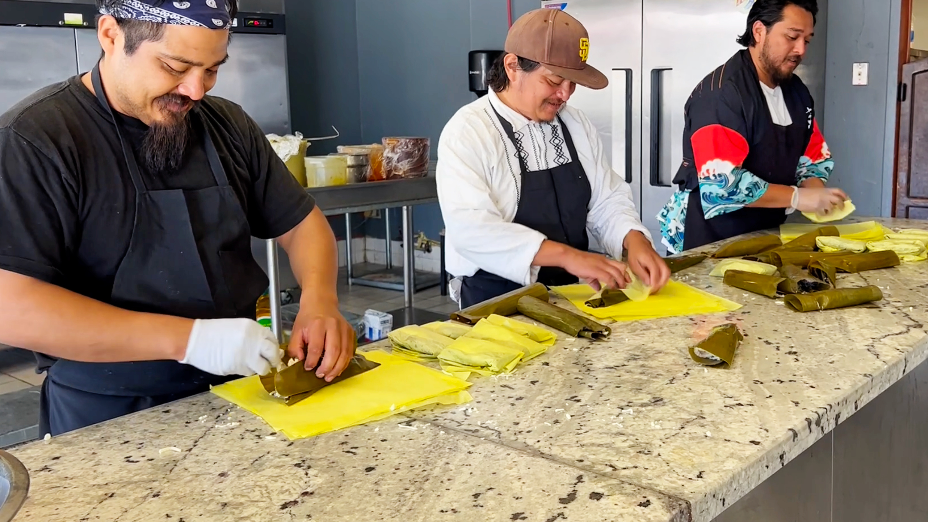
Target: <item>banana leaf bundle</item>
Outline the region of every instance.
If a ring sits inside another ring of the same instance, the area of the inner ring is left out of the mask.
[[[802,252],[809,253],[814,252],[817,246],[817,238],[826,236],[831,237],[835,237],[839,236],[839,230],[834,226],[825,226],[802,235],[786,243],[779,247],[757,254],[747,256],[746,259],[748,259],[760,262],[780,266],[780,261],[776,254],[787,252]]]
[[[369,360],[360,354],[356,354],[351,360],[345,370],[331,382],[327,382],[322,378],[317,377],[314,371],[307,371],[302,361],[289,366],[279,371],[272,369],[271,373],[260,377],[260,381],[267,392],[281,398],[285,404],[291,406],[308,397],[325,387],[366,372],[380,366],[380,364]]]
[[[454,341],[453,339],[425,327],[414,325],[410,325],[392,331],[387,335],[393,344],[393,351],[399,354],[409,356],[415,359],[430,360],[435,360],[440,352]]]
[[[574,337],[582,337],[597,340],[603,340],[611,334],[611,329],[596,322],[531,296],[525,296],[518,300],[518,312],[534,320],[563,332]]]
[[[806,251],[815,249],[816,245],[816,238],[823,236],[841,236],[839,231],[834,225],[829,225],[817,229],[811,232],[802,235],[786,243],[781,247],[775,250],[779,252],[788,251]]]
[[[811,266],[819,262],[813,261],[810,265],[810,269],[807,275],[800,267],[793,265],[783,265],[778,271],[780,276],[786,279],[779,286],[780,293],[785,294],[812,293],[827,290],[835,286],[834,279],[827,280],[823,279],[816,274],[812,273]]]
[[[585,305],[591,308],[599,308],[611,306],[630,300],[630,299],[625,293],[620,290],[614,289],[603,289],[585,302]]]
[[[776,298],[780,284],[785,278],[736,270],[729,270],[725,273],[723,281],[727,285],[771,298]]]
[[[731,365],[736,351],[743,339],[743,335],[735,324],[725,324],[715,328],[706,339],[689,349],[690,356],[695,362],[709,366],[725,364]]]
[[[826,261],[814,261],[808,266],[809,275],[833,287],[837,287],[837,269]]]
[[[807,268],[812,261],[828,261],[854,255],[861,255],[859,254],[850,254],[846,252],[837,252],[829,253],[825,252],[803,251],[776,251],[772,253],[772,264],[778,267],[785,265],[795,265],[802,268]]]
[[[696,265],[704,261],[709,256],[702,254],[697,254],[695,255],[691,255],[676,257],[664,258],[664,259],[672,274],[676,273]]]
[[[834,289],[816,293],[788,295],[784,299],[785,304],[797,311],[804,312],[835,309],[859,305],[884,299],[883,295],[878,286],[869,286],[861,288],[852,288]]]
[[[520,298],[527,296],[531,296],[546,302],[549,298],[548,290],[542,283],[535,284],[510,292],[451,314],[451,319],[474,326],[479,320],[494,314],[502,316],[509,316],[517,313],[517,304]]]
[[[865,271],[894,267],[900,265],[901,261],[898,255],[894,251],[888,250],[886,251],[870,252],[858,254],[849,254],[818,260],[832,266],[838,271],[848,273],[857,273]]]
[[[745,239],[735,241],[722,246],[716,252],[712,254],[712,258],[722,258],[739,257],[759,254],[783,246],[781,239],[776,235],[765,235],[767,236],[756,237]]]

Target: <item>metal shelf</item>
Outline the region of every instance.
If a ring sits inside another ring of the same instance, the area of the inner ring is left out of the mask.
[[[350,213],[397,208],[402,208],[404,265],[402,269],[402,285],[376,281],[394,277],[390,255],[391,248],[387,247],[387,274],[381,273],[355,278],[352,273],[351,236],[346,237],[349,283],[403,290],[405,306],[402,310],[402,321],[413,321],[439,315],[414,308],[414,294],[416,290],[442,283],[440,276],[416,275],[414,271],[414,248],[415,242],[412,222],[413,206],[438,202],[434,175],[421,178],[363,183],[331,187],[308,188],[307,192],[314,197],[317,206],[326,216],[345,215],[350,233]],[[268,272],[271,296],[279,295],[279,269],[276,240],[267,240]],[[271,314],[273,331],[281,340],[280,304],[278,299],[271,299]],[[431,279],[438,279],[436,284]]]

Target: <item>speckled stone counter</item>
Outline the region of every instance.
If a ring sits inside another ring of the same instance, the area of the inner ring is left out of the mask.
[[[428,408],[356,428],[291,443],[272,432],[261,420],[211,395],[199,396],[12,451],[28,466],[33,479],[30,497],[17,520],[444,520],[555,520],[710,521],[928,358],[928,309],[924,306],[928,277],[928,262],[840,277],[839,286],[878,285],[885,300],[865,307],[802,314],[786,309],[781,302],[722,285],[721,279],[708,277],[712,260],[677,275],[679,280],[745,305],[729,314],[612,324],[613,338],[600,344],[561,337],[557,345],[508,376],[474,379],[473,402],[461,406]],[[691,361],[686,349],[716,324],[729,321],[740,323],[746,336],[731,369],[705,369]],[[887,226],[928,228],[928,223],[894,220]]]

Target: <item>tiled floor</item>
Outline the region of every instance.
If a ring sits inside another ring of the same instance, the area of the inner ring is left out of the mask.
[[[44,374],[35,374],[36,359],[31,352],[12,348],[0,348],[0,395],[26,389],[37,385],[41,385],[44,379]]]
[[[338,290],[341,307],[346,311],[361,315],[368,309],[380,311],[390,311],[404,306],[404,297],[402,292],[356,285],[349,288],[345,283],[340,283]],[[458,305],[445,296],[440,296],[440,290],[438,286],[421,291],[414,295],[414,307],[438,313],[449,314],[458,309]]]
[[[36,438],[38,434],[37,427],[31,425],[35,421],[20,422],[28,417],[37,419],[38,402],[35,396],[46,374],[36,374],[34,370],[36,362],[32,353],[24,350],[0,346],[0,419],[11,420],[3,424],[15,424],[11,426],[0,426],[0,448]],[[369,309],[386,312],[401,308],[405,305],[402,291],[388,290],[356,285],[349,288],[342,272],[338,289],[341,308],[345,311],[360,315]],[[441,314],[449,314],[458,309],[458,305],[442,295],[438,286],[418,292],[414,297],[414,307]]]

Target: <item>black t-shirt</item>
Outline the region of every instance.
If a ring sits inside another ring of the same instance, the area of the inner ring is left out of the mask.
[[[77,76],[38,91],[0,116],[0,269],[22,274],[105,301],[109,298],[117,268],[128,250],[134,221],[136,195],[111,117]],[[237,105],[224,99],[207,96],[198,104],[229,180],[247,218],[252,236],[264,239],[281,236],[301,222],[314,209],[314,202],[281,161],[256,123]],[[135,151],[144,182],[148,190],[199,189],[217,185],[206,156],[199,125],[192,125],[192,134],[180,173],[153,175],[146,172],[139,152],[147,127],[140,121],[117,114],[125,137]]]

